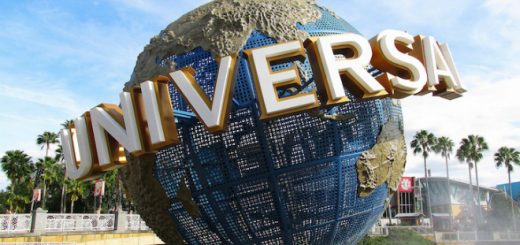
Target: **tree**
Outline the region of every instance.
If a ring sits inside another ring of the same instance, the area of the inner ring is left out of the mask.
[[[68,119],[70,120],[66,120],[60,125],[65,129],[70,129],[72,128],[74,124],[74,120],[72,119]]]
[[[64,213],[65,208],[65,200],[66,186],[65,181],[66,177],[65,173],[66,169],[64,161],[63,147],[60,143],[55,151],[55,161],[60,163],[61,165],[61,171],[63,172],[58,180],[59,183],[61,187],[60,209],[60,213]]]
[[[45,208],[45,201],[47,197],[47,186],[52,184],[58,181],[58,171],[61,171],[61,166],[57,165],[54,159],[49,157],[46,157],[42,159],[38,159],[36,163],[37,168],[39,173],[41,173],[41,176],[43,180],[42,203],[42,208]]]
[[[429,181],[427,171],[427,165],[426,160],[429,155],[429,153],[433,151],[433,148],[436,144],[437,140],[435,136],[431,133],[425,130],[421,130],[415,134],[414,138],[411,142],[411,146],[414,154],[422,154],[424,161],[425,182],[426,188],[426,193],[428,200],[426,209],[427,208],[429,215],[430,219],[432,218],[431,215],[432,211],[430,207],[431,205],[431,200],[430,195],[431,193],[429,189]]]
[[[110,211],[111,210],[116,211],[121,210],[122,206],[122,193],[120,180],[118,170],[114,168],[114,170],[109,171],[104,174],[103,178],[105,182],[105,195],[104,197],[106,201],[106,210]]]
[[[512,190],[511,179],[511,173],[514,169],[513,168],[513,163],[520,166],[520,152],[515,149],[504,146],[498,149],[498,150],[494,155],[494,159],[496,163],[496,167],[498,168],[502,166],[506,168],[508,176],[508,182],[511,200],[511,209],[513,222],[513,226],[515,231],[517,230],[516,219],[514,209]]]
[[[81,198],[85,198],[87,195],[87,185],[83,182],[75,180],[69,179],[66,180],[67,190],[67,194],[70,194],[70,198],[71,202],[70,211],[72,213],[74,213],[74,203]]]
[[[1,159],[2,169],[6,174],[9,179],[10,179],[12,188],[12,192],[15,193],[15,187],[25,181],[29,181],[30,177],[34,170],[34,166],[30,158],[27,154],[20,150],[12,150],[6,152],[4,156]]]
[[[477,199],[479,215],[477,218],[481,218],[480,195],[480,189],[478,175],[478,167],[477,163],[483,158],[482,152],[488,149],[488,146],[484,138],[478,135],[469,135],[468,137],[461,140],[459,148],[457,152],[457,156],[460,161],[466,161],[471,170],[473,166],[475,169],[475,176],[477,187]],[[471,190],[472,192],[471,174],[470,172],[470,180]],[[476,224],[478,226],[478,220]]]
[[[55,160],[60,163],[62,164],[62,171],[64,172],[63,177],[60,181],[61,189],[60,210],[61,213],[64,213],[66,208],[65,202],[65,196],[67,185],[65,184],[66,174],[65,176],[66,168],[64,161],[64,156],[63,147],[60,143],[55,151]],[[64,129],[69,129],[73,128],[75,122],[71,119],[65,121],[61,124]]]
[[[49,157],[48,156],[50,145],[59,143],[58,139],[58,135],[55,133],[46,131],[42,134],[37,136],[37,138],[36,143],[41,146],[41,149],[46,149],[46,152],[45,157]]]
[[[6,204],[9,206],[9,210],[12,212],[17,213],[23,213],[25,209],[25,205],[29,203],[30,203],[28,196],[16,193],[10,190],[7,194]]]
[[[446,170],[447,181],[449,200],[451,200],[450,182],[448,161],[450,158],[453,151],[454,143],[450,138],[444,136],[439,138],[438,137],[436,145],[434,146],[434,150],[437,154],[441,154],[441,156],[445,158]],[[452,221],[452,213],[451,206],[449,211],[450,217],[450,225]]]
[[[29,178],[24,181],[18,184],[16,183],[12,183],[6,188],[6,192],[4,192],[4,207],[8,212],[23,213],[27,205],[30,201],[29,199],[32,193],[31,179]]]

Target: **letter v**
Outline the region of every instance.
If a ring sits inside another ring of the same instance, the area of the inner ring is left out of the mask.
[[[195,72],[192,67],[183,68],[169,74],[176,88],[180,91],[182,95],[194,111],[210,132],[214,133],[224,130],[229,116],[230,104],[233,94],[235,66],[236,64],[236,55],[231,56],[226,56],[221,59],[217,76],[214,87],[214,94],[213,99],[211,102],[208,97],[194,78]]]

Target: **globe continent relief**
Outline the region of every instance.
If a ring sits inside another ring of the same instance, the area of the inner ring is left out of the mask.
[[[346,89],[351,101],[345,104],[305,112],[261,122],[250,68],[243,51],[292,40],[304,40],[309,37],[358,32],[348,23],[313,1],[299,0],[283,2],[273,1],[220,0],[208,3],[190,12],[171,24],[150,42],[139,56],[131,80],[126,84],[127,89],[158,74],[165,74],[184,67],[192,67],[195,71],[195,78],[209,98],[213,97],[214,83],[218,69],[218,57],[238,53],[232,104],[227,129],[222,133],[209,133],[177,90],[170,85],[170,94],[181,143],[164,149],[155,154],[136,157],[128,156],[128,165],[119,171],[128,195],[145,221],[165,243],[174,244],[356,244],[378,220],[384,210],[386,197],[396,190],[398,181],[404,170],[406,150],[403,134],[401,110],[398,102],[391,99],[360,100]],[[273,72],[297,66],[302,82],[301,88],[289,88],[278,92],[283,97],[317,89],[309,59],[295,59],[273,64]],[[368,69],[376,75],[377,71]]]

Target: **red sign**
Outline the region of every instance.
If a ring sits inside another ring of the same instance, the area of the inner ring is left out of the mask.
[[[102,196],[104,195],[105,185],[105,181],[101,180],[99,180],[95,182],[94,196],[96,197],[98,196]]]
[[[413,178],[411,177],[402,177],[399,184],[399,192],[409,193],[413,191]]]
[[[32,201],[35,202],[39,202],[41,199],[41,189],[35,189],[33,190]]]

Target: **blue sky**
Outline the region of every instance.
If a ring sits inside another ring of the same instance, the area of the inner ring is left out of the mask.
[[[43,156],[44,152],[35,144],[35,137],[44,131],[58,131],[63,120],[79,116],[86,110],[102,102],[117,103],[118,95],[131,73],[137,56],[153,36],[181,15],[207,1],[118,0],[96,1],[0,1],[0,154],[10,149],[22,149],[35,158]],[[403,100],[406,134],[408,142],[417,129],[427,129],[437,134],[451,137],[458,143],[462,137],[472,133],[479,133],[488,139],[491,149],[479,166],[481,184],[492,185],[508,181],[504,169],[496,170],[491,156],[502,144],[520,149],[520,104],[518,96],[520,89],[519,61],[520,53],[520,1],[514,0],[420,0],[373,0],[343,0],[339,1],[325,0],[319,3],[330,8],[369,38],[385,29],[405,30],[413,34],[431,35],[449,44],[465,85],[470,90],[463,98],[449,102],[439,98],[425,97],[416,97]],[[406,175],[422,175],[422,160],[409,152]],[[468,179],[466,166],[452,159],[450,169],[454,177],[463,180]],[[444,175],[443,159],[432,155],[429,165],[434,175]],[[4,188],[7,183],[5,176],[0,173],[0,188]],[[517,172],[513,173],[513,180],[520,181],[520,167]]]

